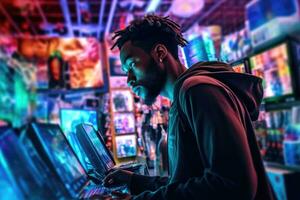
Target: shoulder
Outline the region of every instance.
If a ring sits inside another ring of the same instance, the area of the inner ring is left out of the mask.
[[[198,81],[194,78],[185,80],[178,95],[178,99],[177,106],[185,113],[189,113],[196,109],[198,113],[209,113],[213,111],[218,112],[224,109],[228,109],[231,107],[235,107],[235,101],[232,92],[221,82],[213,78],[205,76],[200,76]]]
[[[183,81],[183,83],[180,90],[182,92],[186,91],[195,86],[200,85],[210,85],[221,86],[221,82],[217,80],[214,78],[208,76],[202,75],[198,75],[200,76],[194,76],[190,77]]]
[[[197,98],[198,100],[203,99],[203,100],[207,100],[211,98],[217,97],[223,93],[226,89],[225,90],[224,84],[214,78],[207,76],[194,76],[187,78],[182,84],[179,90],[179,101],[184,101],[190,98]]]

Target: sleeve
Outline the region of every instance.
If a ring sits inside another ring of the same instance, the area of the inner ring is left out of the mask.
[[[154,191],[161,187],[162,186],[167,185],[168,181],[168,177],[150,176],[146,176],[137,174],[133,174],[131,181],[130,187],[130,191],[132,195],[137,195],[143,192],[148,190],[150,191]]]
[[[233,102],[232,98],[224,89],[217,86],[205,84],[199,84],[190,88],[183,93],[180,103],[187,122],[196,138],[199,151],[204,161],[205,169],[202,177],[192,177],[185,182],[177,182],[166,185],[153,192],[147,191],[133,198],[135,200],[191,200],[195,199],[208,200],[230,199],[243,200],[253,199],[255,195],[257,184],[256,173],[253,165],[250,151],[248,146],[246,132],[239,116],[237,108]]]

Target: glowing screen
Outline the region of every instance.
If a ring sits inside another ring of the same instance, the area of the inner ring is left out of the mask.
[[[133,96],[130,91],[131,90],[112,90],[111,95],[112,95],[113,107],[113,112],[134,111],[133,110]]]
[[[78,190],[85,183],[81,182],[85,176],[84,170],[78,161],[73,152],[67,143],[61,131],[58,126],[54,125],[40,125],[34,124],[35,128],[39,134],[39,138],[42,142],[45,149],[51,161],[55,166],[57,172],[63,182],[70,191],[74,190]]]
[[[117,134],[131,133],[135,132],[135,123],[134,114],[132,113],[116,113],[114,116],[114,123],[115,129]]]
[[[109,154],[109,153],[104,145],[104,144],[97,135],[97,134],[93,128],[94,127],[92,127],[88,125],[83,125],[84,129],[86,132],[88,136],[92,142],[97,152],[99,156],[100,154],[101,159],[105,165],[107,170],[111,169],[114,165],[114,163],[112,159]]]
[[[76,153],[76,154],[84,168],[87,170],[91,169],[90,162],[88,158],[85,154],[80,144],[76,135],[76,126],[79,124],[83,123],[87,123],[92,124],[97,130],[97,115],[96,111],[88,110],[80,110],[62,109],[61,112],[60,116],[61,124],[62,129],[70,144],[73,149]]]
[[[282,44],[278,46],[250,58],[251,69],[253,74],[259,77],[263,78],[264,94],[266,98],[275,97],[292,94],[293,92],[291,75],[289,62],[288,57],[287,44]]]
[[[117,156],[119,158],[124,157],[128,157],[135,156],[136,154],[136,135],[123,135],[119,136],[116,136],[116,140]]]
[[[32,79],[37,89],[56,89],[65,88],[69,89],[92,88],[99,88],[104,86],[103,71],[100,58],[100,45],[96,38],[5,38],[0,40],[0,45],[3,49],[4,54],[9,55],[10,58],[14,58],[15,63],[25,69],[32,68],[35,70]]]
[[[243,63],[238,64],[233,66],[232,67],[235,72],[241,73],[245,73],[246,72],[245,68],[245,64]]]

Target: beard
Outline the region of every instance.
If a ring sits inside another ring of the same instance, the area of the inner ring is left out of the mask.
[[[166,72],[158,66],[154,59],[151,56],[151,59],[147,68],[148,69],[145,73],[145,75],[143,79],[139,81],[138,80],[138,85],[142,86],[141,87],[140,96],[143,100],[146,105],[152,105],[155,101],[157,96],[159,95],[165,84],[166,78]]]

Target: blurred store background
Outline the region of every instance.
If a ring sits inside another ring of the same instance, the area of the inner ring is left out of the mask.
[[[168,112],[172,102],[159,96],[154,106],[146,106],[131,92],[126,82],[126,75],[122,72],[118,49],[110,50],[113,32],[126,27],[131,20],[153,13],[169,17],[180,24],[189,45],[179,50],[180,61],[188,67],[199,61],[221,61],[230,63],[237,73],[249,73],[263,78],[264,98],[258,122],[254,122],[258,142],[273,189],[280,200],[299,200],[300,170],[300,0],[294,0],[0,0],[0,187],[0,199],[42,199],[47,195],[55,199],[64,198],[64,193],[75,193],[84,181],[91,168],[88,156],[83,155],[82,141],[76,137],[76,131],[89,129],[80,126],[81,122],[91,125],[96,135],[90,136],[91,141],[103,142],[112,156],[107,158],[119,164],[129,163],[143,163],[152,175],[167,175],[168,164],[166,154],[168,123]],[[62,184],[52,175],[58,165],[61,173],[66,173]],[[53,164],[53,158],[45,159],[51,149],[57,151],[59,164]],[[61,191],[64,187],[72,192]],[[69,165],[70,161],[78,164]],[[107,162],[105,167],[111,167]]]

